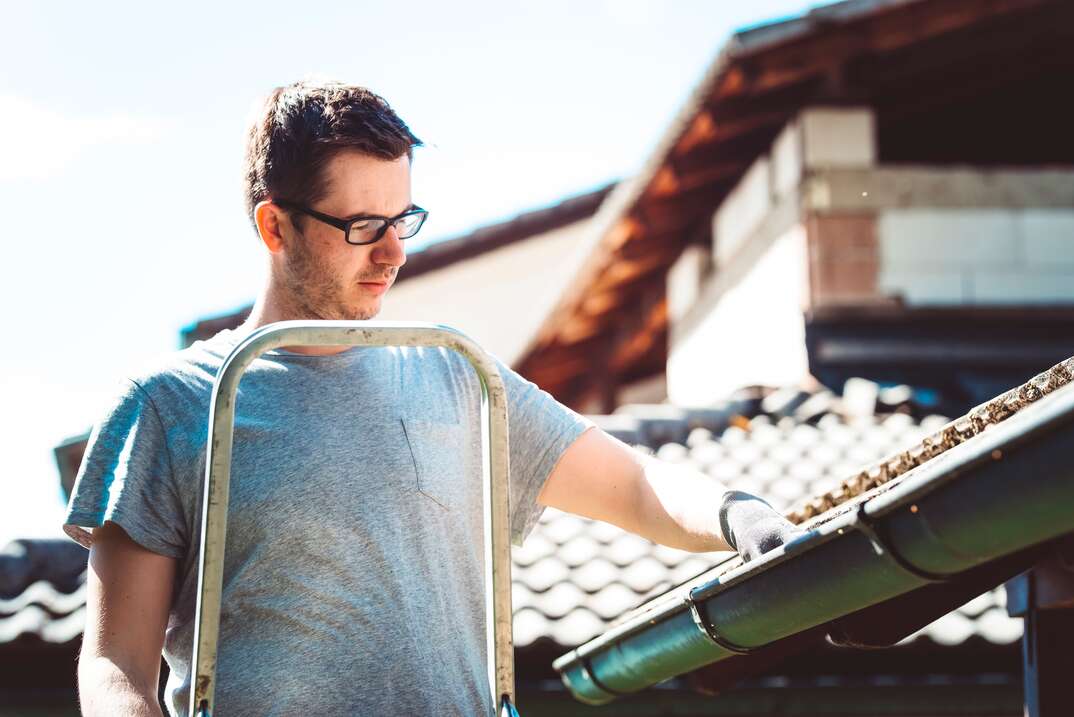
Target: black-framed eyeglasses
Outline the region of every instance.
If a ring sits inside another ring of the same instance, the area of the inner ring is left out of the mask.
[[[347,243],[354,245],[365,245],[375,243],[383,237],[389,226],[395,226],[400,239],[406,239],[415,235],[419,230],[428,216],[428,211],[415,205],[406,211],[393,217],[388,217],[377,215],[362,214],[346,218],[338,218],[312,209],[305,205],[287,200],[273,199],[273,203],[283,208],[299,212],[307,215],[343,231]]]

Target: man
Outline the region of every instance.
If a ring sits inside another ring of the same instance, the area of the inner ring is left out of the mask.
[[[219,715],[469,714],[491,714],[484,662],[482,540],[477,382],[466,360],[447,350],[356,347],[293,347],[268,352],[248,368],[238,392],[216,695]],[[246,323],[156,362],[125,381],[109,411],[92,434],[66,518],[65,531],[90,548],[86,629],[79,666],[80,701],[85,715],[161,715],[156,696],[162,648],[171,670],[166,703],[173,716],[187,713],[208,407],[212,384],[224,357],[245,334],[267,323],[290,319],[371,319],[406,260],[403,240],[418,231],[426,213],[411,198],[411,149],[421,143],[383,100],[365,89],[337,84],[298,83],[273,91],[247,137],[246,206],[269,260],[268,279]],[[758,498],[730,493],[706,475],[643,457],[501,365],[508,392],[511,446],[511,531],[520,544],[546,505],[612,523],[658,542],[693,551],[725,550],[731,543],[748,559],[787,540],[795,529]]]

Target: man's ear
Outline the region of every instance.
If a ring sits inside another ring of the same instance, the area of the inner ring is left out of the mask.
[[[288,221],[282,209],[270,201],[257,202],[254,209],[254,218],[260,238],[270,252],[274,254],[280,252],[284,246],[284,240],[282,236],[282,225]]]

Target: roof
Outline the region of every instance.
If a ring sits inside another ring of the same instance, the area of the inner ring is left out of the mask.
[[[66,438],[55,447],[53,451],[59,473],[62,493],[65,501],[69,500],[84,452],[87,446],[89,433],[85,432],[79,435]]]
[[[870,462],[912,444],[949,422],[915,403],[908,387],[883,388],[862,380],[852,382],[842,398],[827,391],[805,392],[794,388],[745,390],[726,402],[708,409],[680,409],[669,405],[625,406],[615,415],[593,418],[606,430],[641,449],[674,463],[687,463],[725,482],[729,487],[765,496],[778,510],[785,510],[807,498],[825,493]],[[728,553],[695,554],[658,545],[612,526],[548,508],[526,543],[514,553],[515,643],[522,648],[545,639],[569,648],[600,634],[627,611],[708,570],[728,557]],[[1022,621],[1006,616],[1004,592],[998,589],[989,591],[924,628],[905,642],[925,640],[940,646],[957,646],[977,638],[999,646],[1018,642],[1022,633]]]
[[[84,548],[68,540],[34,540],[24,539],[11,542],[0,551],[0,644],[31,641],[64,645],[80,637],[84,626],[85,582],[87,554]]]
[[[709,684],[727,688],[743,677],[770,669],[773,660],[807,648],[821,639],[851,646],[888,646],[904,638],[973,597],[1029,569],[1071,539],[1070,513],[1074,508],[1074,474],[1066,470],[1070,441],[1074,439],[1074,361],[1073,357],[990,400],[914,442],[871,462],[827,491],[786,513],[805,528],[803,535],[747,564],[735,556],[618,619],[606,632],[558,658],[554,664],[575,697],[597,705],[701,667]]]
[[[1074,7],[1059,0],[1008,0],[985,3],[974,0],[852,0],[812,10],[803,17],[749,29],[734,35],[720,51],[635,178],[618,186],[598,212],[572,281],[535,335],[517,369],[564,402],[576,406],[598,390],[610,367],[622,385],[662,371],[667,359],[668,320],[664,284],[668,269],[688,244],[711,242],[711,215],[757,157],[766,151],[787,122],[807,105],[867,104],[878,108],[881,161],[967,161],[943,152],[948,134],[927,129],[939,106],[1023,86],[1034,72],[1061,79],[1071,66],[1069,30]],[[1065,161],[1034,146],[1025,153],[1052,162]],[[580,359],[596,351],[611,357],[598,365]],[[1026,58],[1047,55],[1047,62],[1027,64]],[[1026,158],[1005,157],[994,160],[1016,163]],[[963,137],[978,129],[958,127]]]
[[[406,264],[397,277],[397,284],[510,245],[545,234],[591,217],[616,185],[612,183],[597,189],[569,197],[548,206],[526,211],[506,220],[482,226],[461,235],[444,239],[408,255]],[[182,346],[190,346],[194,341],[207,339],[222,330],[237,327],[246,319],[252,308],[252,304],[219,315],[200,319],[180,330],[180,339]]]

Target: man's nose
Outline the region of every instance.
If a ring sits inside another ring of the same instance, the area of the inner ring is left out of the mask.
[[[406,252],[404,243],[394,225],[390,225],[381,239],[374,244],[371,258],[374,263],[400,267],[406,263]]]

